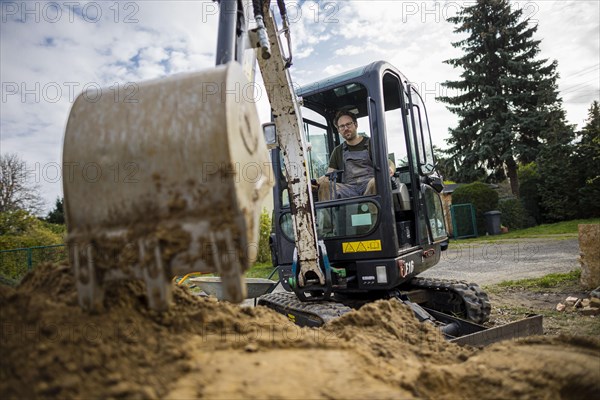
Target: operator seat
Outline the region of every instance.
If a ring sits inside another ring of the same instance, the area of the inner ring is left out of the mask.
[[[411,210],[410,194],[409,193],[408,188],[405,184],[398,181],[393,182],[392,188],[392,193],[394,205],[394,209],[396,212],[401,211],[407,211]]]

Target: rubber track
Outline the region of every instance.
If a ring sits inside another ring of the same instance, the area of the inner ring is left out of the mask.
[[[480,324],[488,321],[491,313],[491,306],[488,295],[475,283],[469,283],[465,281],[449,280],[430,278],[422,278],[418,277],[411,280],[411,285],[417,288],[428,290],[435,290],[454,293],[462,299],[465,313],[464,317],[468,320]]]
[[[296,313],[300,313],[321,319],[325,324],[331,320],[339,317],[351,311],[351,308],[340,303],[326,301],[316,302],[301,302],[293,292],[276,292],[260,296],[258,304],[260,305],[264,305],[268,306],[269,303],[288,309]]]

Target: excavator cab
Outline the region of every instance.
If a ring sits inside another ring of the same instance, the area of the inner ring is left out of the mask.
[[[388,292],[439,262],[441,252],[447,247],[448,239],[440,196],[442,181],[436,171],[427,115],[422,98],[417,91],[395,67],[385,62],[377,62],[340,75],[302,87],[296,92],[301,98],[302,122],[306,141],[310,143],[308,155],[308,172],[313,182],[326,175],[332,150],[343,141],[334,124],[334,117],[339,110],[346,110],[357,116],[358,134],[370,138],[369,151],[375,169],[374,188],[363,195],[346,198],[334,195],[324,196],[313,190],[318,239],[324,243],[328,259],[333,271],[331,284],[335,293]],[[293,278],[293,269],[295,241],[285,168],[280,148],[274,148],[271,155],[275,175],[273,225],[271,247],[275,264],[279,267],[281,280],[286,284]],[[331,189],[343,179],[343,173],[329,175]]]
[[[343,141],[335,126],[335,115],[341,110],[352,112],[357,118],[358,134],[370,137],[369,151],[374,169],[374,185],[359,196],[346,197],[313,192],[314,211],[321,264],[326,275],[328,298],[310,298],[312,288],[297,284],[298,260],[292,218],[294,211],[286,177],[295,166],[285,165],[286,154],[277,146],[270,151],[274,172],[274,206],[271,245],[273,263],[278,268],[280,281],[289,292],[270,293],[260,297],[258,303],[287,316],[298,325],[317,327],[376,299],[394,299],[408,305],[420,321],[437,325],[448,339],[460,344],[485,345],[499,340],[542,333],[541,316],[534,316],[506,325],[489,329],[482,325],[489,319],[491,307],[487,294],[474,283],[417,277],[421,273],[437,264],[449,245],[440,193],[443,187],[442,180],[436,170],[427,114],[423,99],[412,84],[394,66],[381,61],[302,87],[298,91],[304,138],[307,143],[306,167],[297,166],[312,179],[321,182],[329,167],[329,159],[334,148]],[[345,178],[330,173],[330,186]]]

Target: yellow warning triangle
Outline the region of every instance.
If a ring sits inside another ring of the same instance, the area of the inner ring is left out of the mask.
[[[343,252],[346,253],[351,253],[355,252],[354,248],[353,248],[351,243],[345,243],[345,246]]]
[[[356,252],[366,252],[367,250],[367,249],[364,244],[363,242],[359,242],[358,249],[357,247]]]

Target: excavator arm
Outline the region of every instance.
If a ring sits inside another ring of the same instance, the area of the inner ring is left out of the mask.
[[[294,263],[294,274],[291,285],[302,300],[320,300],[329,296],[331,291],[330,278],[331,270],[328,264],[323,243],[318,243],[312,192],[308,173],[307,146],[301,127],[302,119],[298,100],[294,92],[289,71],[292,61],[292,56],[289,23],[284,0],[277,0],[277,7],[281,16],[282,30],[277,27],[270,0],[256,0],[252,2],[256,27],[248,32],[249,47],[256,49],[256,53],[248,54],[240,50],[246,47],[245,22],[240,16],[240,8],[244,5],[238,0],[221,0],[217,64],[231,59],[235,55],[237,61],[246,65],[254,65],[255,55],[257,60],[271,107],[271,111],[276,131],[277,144],[282,150],[285,173],[287,179],[296,249]],[[286,37],[288,56],[285,55],[281,35]],[[236,41],[230,40],[235,32]]]
[[[283,159],[288,185],[288,189],[296,247],[294,265],[293,287],[301,299],[319,300],[330,295],[330,269],[326,258],[321,257],[325,251],[324,245],[318,242],[313,199],[309,174],[308,175],[307,144],[301,127],[302,119],[299,104],[293,88],[289,70],[291,63],[291,48],[288,49],[289,58],[285,56],[282,46],[280,32],[287,36],[289,45],[289,28],[284,1],[278,1],[284,28],[280,31],[266,1],[263,8],[264,29],[268,36],[271,56],[265,57],[266,52],[262,51],[258,60],[276,129],[278,145],[282,149]],[[258,38],[262,29],[259,25],[257,32]],[[307,291],[312,293],[311,297],[306,296]]]

